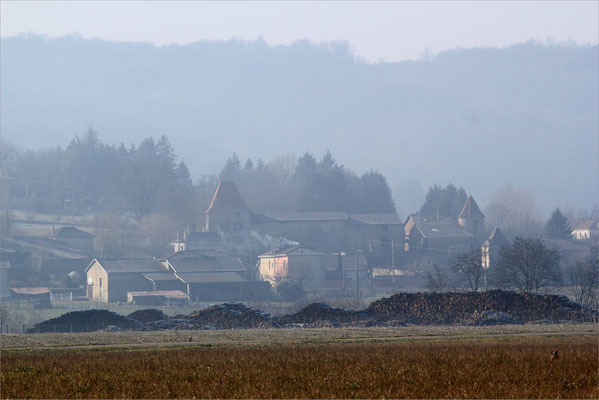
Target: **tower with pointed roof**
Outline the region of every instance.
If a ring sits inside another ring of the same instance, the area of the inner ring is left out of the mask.
[[[231,239],[234,244],[242,244],[246,235],[250,233],[251,211],[247,206],[234,183],[229,181],[220,181],[209,206],[205,213],[205,232],[214,232]]]
[[[464,206],[458,216],[458,224],[469,231],[474,237],[474,239],[477,244],[481,244],[485,239],[485,217],[472,196],[469,196]]]

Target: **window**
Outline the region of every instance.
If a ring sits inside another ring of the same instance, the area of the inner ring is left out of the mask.
[[[99,277],[99,286],[101,289],[102,285],[102,277]]]

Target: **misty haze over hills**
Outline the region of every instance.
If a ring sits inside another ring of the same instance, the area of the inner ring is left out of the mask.
[[[448,51],[420,61],[369,65],[353,56],[347,43],[317,45],[304,41],[288,46],[269,47],[265,42],[221,41],[159,47],[143,43],[118,43],[70,37],[50,40],[37,35],[1,39],[1,137],[20,147],[36,149],[66,144],[92,124],[105,142],[131,144],[149,136],[167,135],[182,160],[186,161],[193,177],[218,172],[226,159],[235,151],[242,160],[248,157],[268,159],[289,154],[297,156],[309,151],[319,157],[329,148],[340,163],[358,172],[374,169],[384,173],[395,193],[400,214],[417,210],[422,198],[409,205],[397,191],[399,182],[417,179],[424,190],[430,185],[452,182],[467,189],[484,205],[498,188],[506,184],[530,188],[536,197],[539,208],[546,213],[557,205],[589,206],[598,202],[599,52],[597,46],[518,44],[505,49],[477,49]]]

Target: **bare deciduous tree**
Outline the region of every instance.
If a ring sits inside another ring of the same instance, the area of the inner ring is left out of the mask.
[[[560,257],[557,251],[546,246],[541,239],[535,238],[523,238],[517,237],[510,247],[505,247],[500,250],[500,254],[498,262],[492,272],[492,280],[498,287],[511,288],[515,288],[522,292],[538,292],[541,288],[549,285],[561,283],[560,266]]]
[[[439,264],[432,264],[432,270],[427,271],[427,287],[430,291],[437,292],[442,292],[446,291],[449,283],[449,279],[448,275]]]
[[[478,291],[481,281],[484,276],[484,270],[482,266],[482,257],[480,248],[477,248],[461,254],[452,261],[450,267],[452,271],[459,274],[466,279],[472,291]]]
[[[567,272],[569,283],[574,293],[575,301],[581,304],[589,305],[596,301],[599,284],[599,269],[597,261],[596,262],[589,258],[587,259],[578,259],[572,262],[569,267]]]
[[[487,218],[487,222],[492,226],[500,226],[507,235],[512,237],[520,235],[536,235],[542,232],[543,226],[537,216],[536,206],[534,198],[531,192],[526,189],[519,189],[512,186],[507,186],[498,190],[493,196],[489,204],[484,211]]]

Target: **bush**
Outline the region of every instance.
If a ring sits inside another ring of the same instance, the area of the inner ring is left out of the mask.
[[[298,284],[293,282],[287,281],[283,281],[276,286],[276,296],[282,300],[288,302],[293,302],[298,301],[306,297],[306,293],[304,289]]]

